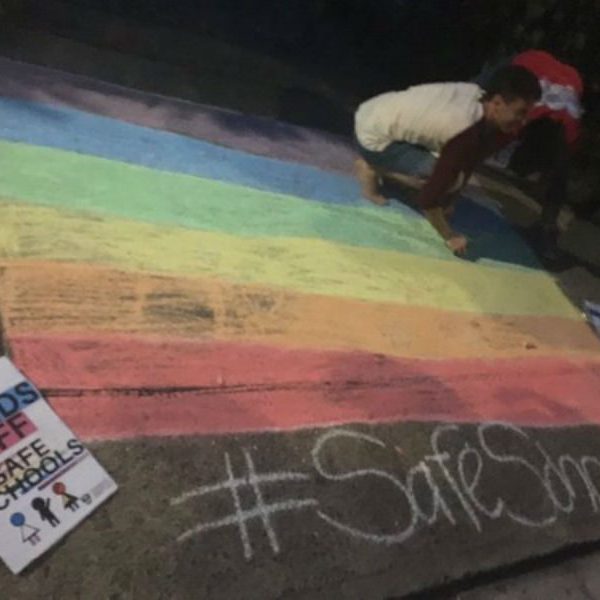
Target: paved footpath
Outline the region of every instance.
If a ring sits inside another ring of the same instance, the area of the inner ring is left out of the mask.
[[[0,103],[0,151],[4,168],[0,183],[0,315],[3,350],[42,389],[57,412],[88,443],[121,487],[117,496],[19,578],[0,571],[0,588],[7,599],[255,599],[306,598],[375,600],[421,593],[599,539],[600,531],[600,342],[582,319],[576,297],[548,273],[483,188],[469,187],[457,209],[455,225],[472,238],[470,260],[456,259],[400,190],[387,209],[367,205],[350,173],[353,151],[347,139],[134,91],[0,59],[4,86]]]

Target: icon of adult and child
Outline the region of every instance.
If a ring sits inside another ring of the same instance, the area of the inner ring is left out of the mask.
[[[10,521],[13,526],[20,528],[23,543],[28,542],[32,545],[36,545],[40,540],[40,529],[28,524],[24,514],[20,512],[11,514]],[[91,497],[86,495],[79,498],[67,492],[66,486],[62,482],[58,482],[53,485],[52,490],[56,495],[62,497],[63,503],[63,508],[72,512],[78,511],[80,499],[88,505],[91,501]],[[53,528],[60,525],[60,521],[51,508],[49,498],[43,498],[38,496],[32,500],[31,506],[39,515],[42,522],[47,522]]]

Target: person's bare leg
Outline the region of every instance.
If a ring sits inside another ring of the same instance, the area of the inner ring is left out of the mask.
[[[380,206],[385,205],[388,203],[387,199],[379,192],[379,175],[376,170],[371,167],[364,159],[360,158],[355,161],[355,167],[356,175],[361,185],[361,189],[363,196],[372,202]]]

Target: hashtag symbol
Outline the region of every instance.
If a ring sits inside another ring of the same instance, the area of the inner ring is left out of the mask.
[[[253,556],[253,551],[247,525],[249,521],[256,519],[261,520],[271,548],[274,554],[280,554],[280,545],[270,517],[278,513],[289,513],[317,505],[317,501],[313,499],[289,499],[284,501],[269,503],[265,502],[261,486],[268,484],[310,480],[309,476],[303,473],[283,472],[257,473],[252,456],[248,451],[243,451],[246,467],[246,474],[241,477],[235,477],[229,453],[224,453],[227,479],[218,483],[199,487],[171,500],[171,506],[179,505],[193,498],[197,498],[227,490],[231,495],[234,512],[218,520],[199,524],[183,533],[177,538],[177,542],[182,542],[192,537],[208,531],[220,529],[231,526],[237,526],[241,540],[245,559],[250,560]],[[244,488],[249,488],[253,491],[254,505],[252,509],[243,509],[239,490]]]

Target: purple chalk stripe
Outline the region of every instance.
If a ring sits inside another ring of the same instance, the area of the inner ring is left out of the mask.
[[[152,128],[180,134],[250,153],[313,166],[323,169],[344,173],[351,172],[354,155],[351,142],[340,136],[291,125],[267,118],[247,115],[236,112],[153,94],[146,93],[80,76],[16,61],[0,58],[1,96],[60,106],[66,106]]]

